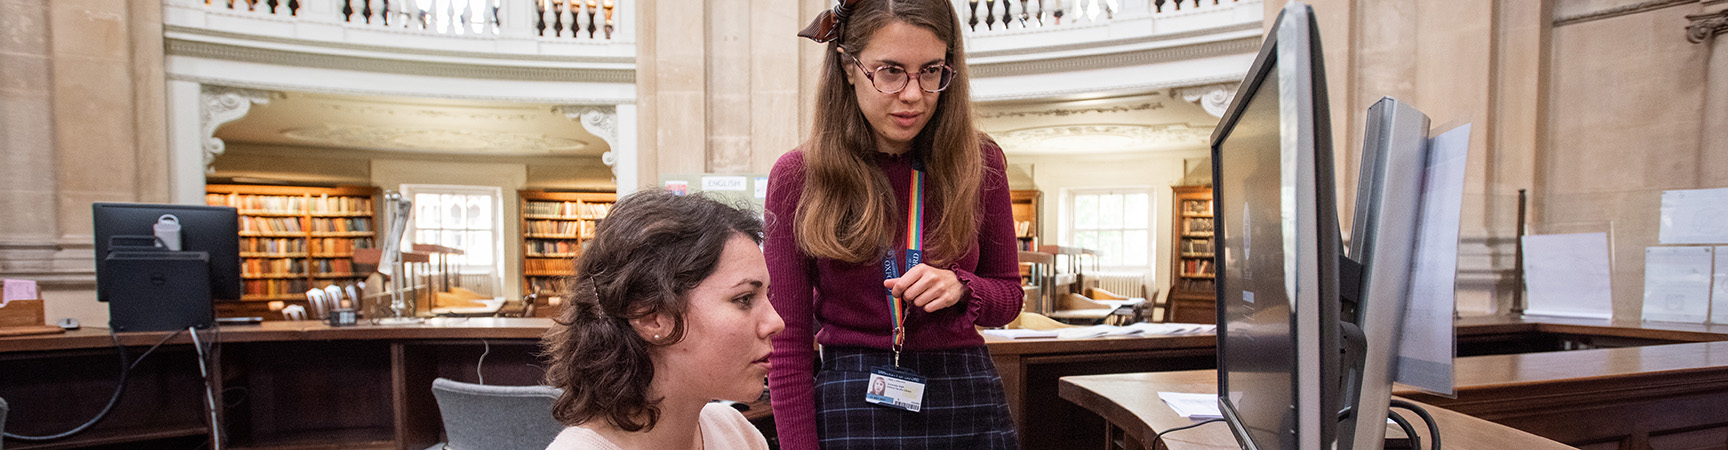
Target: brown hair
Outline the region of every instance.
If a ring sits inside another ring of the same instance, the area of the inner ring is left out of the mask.
[[[615,204],[577,260],[577,274],[567,282],[567,305],[542,340],[542,356],[548,361],[545,383],[565,390],[553,405],[553,418],[572,426],[600,418],[629,433],[653,427],[659,418],[658,399],[647,396],[654,373],[649,347],[676,343],[684,338],[688,293],[716,270],[726,242],[739,233],[761,243],[762,222],[752,213],[699,194],[678,196],[663,190],[651,190],[628,195]],[[635,330],[629,321],[653,314],[669,315],[674,324],[671,334],[658,342],[647,342]]]
[[[860,263],[879,257],[896,241],[898,218],[894,193],[886,177],[874,164],[876,136],[862,112],[845,72],[850,65],[836,49],[855,55],[864,49],[873,33],[891,23],[900,22],[927,29],[947,44],[946,62],[957,71],[948,88],[941,93],[931,119],[913,140],[909,156],[922,160],[928,174],[927,207],[938,212],[926,245],[926,258],[932,266],[950,262],[970,250],[977,236],[976,212],[982,175],[981,133],[975,128],[958,15],[950,3],[942,0],[864,0],[857,3],[847,17],[841,37],[828,43],[820,80],[812,134],[803,145],[806,181],[795,214],[794,225],[799,249],[810,256]]]

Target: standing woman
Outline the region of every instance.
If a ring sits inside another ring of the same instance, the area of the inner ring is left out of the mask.
[[[975,326],[998,327],[1018,317],[1024,295],[1018,285],[1017,254],[1002,152],[974,126],[958,16],[948,0],[843,0],[799,35],[827,44],[811,137],[799,149],[782,156],[772,170],[767,201],[768,221],[764,250],[775,285],[769,298],[786,323],[785,331],[774,337],[770,387],[780,443],[789,450],[864,448],[1017,448],[1017,440],[999,377]],[[811,341],[821,344],[819,361]]]

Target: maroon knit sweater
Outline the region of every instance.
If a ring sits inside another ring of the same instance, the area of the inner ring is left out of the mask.
[[[856,264],[804,255],[794,242],[794,214],[804,186],[805,166],[801,149],[782,155],[772,170],[769,182],[764,250],[772,282],[770,299],[787,326],[774,338],[769,381],[773,410],[782,449],[809,450],[818,449],[815,423],[813,329],[818,320],[822,326],[814,340],[825,346],[891,348],[891,321],[882,285],[883,275],[879,260]],[[914,351],[979,346],[984,342],[973,326],[999,327],[1017,318],[1025,295],[1019,285],[1018,256],[1003,153],[995,144],[987,142],[981,150],[985,167],[980,196],[978,242],[965,256],[940,268],[952,270],[967,287],[968,294],[957,304],[930,314],[914,307],[907,316],[905,350]],[[912,171],[908,157],[878,153],[875,161],[894,187],[899,235],[903,237],[908,184]],[[932,208],[925,211],[926,237],[941,212]],[[896,264],[904,264],[904,242],[896,242]]]

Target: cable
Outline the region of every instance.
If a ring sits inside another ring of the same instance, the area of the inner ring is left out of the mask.
[[[221,429],[218,417],[218,404],[216,400],[206,363],[206,351],[199,339],[198,331],[193,327],[188,327],[194,345],[201,377],[204,383],[205,399],[210,419],[212,450],[221,450]]]
[[[1410,448],[1413,450],[1421,450],[1421,442],[1420,437],[1416,432],[1414,428],[1409,421],[1399,414],[1393,411],[1388,411],[1388,417],[1398,425],[1399,425],[1405,435],[1410,442]]]
[[[120,363],[120,372],[117,384],[109,400],[94,417],[82,424],[70,430],[60,433],[43,436],[28,436],[7,432],[2,434],[5,438],[31,442],[40,442],[61,439],[83,432],[106,417],[122,396],[129,379],[131,369],[135,367],[157,348],[180,333],[179,330],[166,336],[151,347],[136,360],[131,360],[127,354],[125,346],[121,344],[116,333],[110,328],[110,336],[115,346]]]
[[[1438,424],[1432,416],[1423,408],[1413,403],[1397,399],[1392,399],[1390,403],[1390,407],[1405,409],[1414,412],[1426,422],[1429,430],[1432,442],[1430,450],[1442,450],[1441,443],[1441,436]]]
[[[476,373],[478,380],[478,384],[485,385],[484,376],[482,370],[485,358],[489,353],[489,342],[483,338],[481,340],[484,346],[484,349],[478,360],[476,367]]]
[[[1216,422],[1222,422],[1225,420],[1221,418],[1213,418],[1201,422],[1179,427],[1173,428],[1157,433],[1149,444],[1154,445],[1162,439],[1162,436],[1168,433],[1194,428],[1203,425]]]

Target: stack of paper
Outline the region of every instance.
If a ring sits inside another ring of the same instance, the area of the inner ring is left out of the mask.
[[[1011,329],[993,330],[982,330],[984,334],[1001,338],[1018,339],[1042,338],[1078,339],[1109,336],[1140,335],[1167,335],[1212,332],[1217,328],[1213,325],[1205,324],[1162,323],[1137,323],[1125,326],[1102,325],[1044,330]]]

